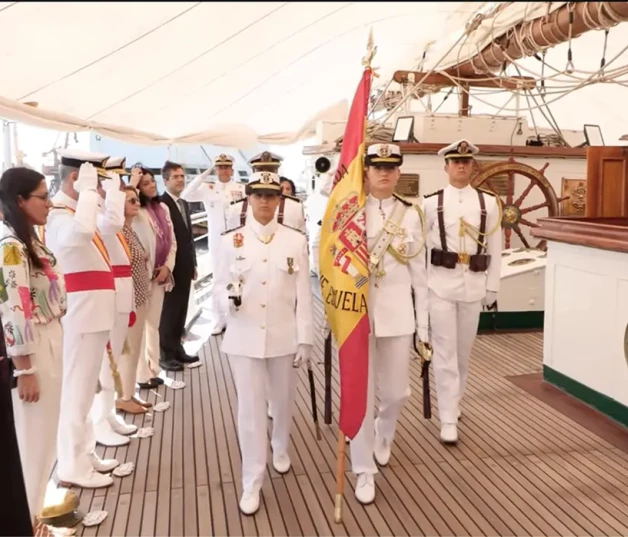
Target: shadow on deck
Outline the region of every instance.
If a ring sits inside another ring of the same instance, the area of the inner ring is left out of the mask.
[[[211,338],[199,352],[204,366],[169,375],[186,383],[184,390],[174,390],[164,387],[141,394],[153,402],[171,401],[171,408],[163,413],[134,417],[138,427],[155,426],[155,435],[149,439],[133,439],[129,447],[101,450],[101,455],[137,463],[133,475],[117,479],[110,489],[81,492],[81,507],[86,510],[106,510],[110,514],[98,528],[78,528],[77,535],[94,536],[367,535],[628,535],[628,454],[592,431],[583,420],[574,420],[554,409],[546,390],[542,401],[517,385],[518,378],[540,385],[542,334],[493,334],[479,336],[475,345],[457,447],[440,445],[438,418],[433,387],[433,420],[422,419],[420,365],[414,361],[411,370],[412,396],[401,416],[390,465],[376,476],[377,498],[374,504],[363,508],[353,497],[354,476],[347,471],[343,525],[333,523],[336,422],[331,426],[322,425],[323,440],[316,441],[311,415],[307,371],[300,372],[291,448],[293,470],[283,477],[275,472],[269,457],[260,511],[253,517],[242,516],[237,508],[240,490],[240,462],[235,423],[237,399],[228,359],[218,351],[222,338]],[[317,333],[314,363],[319,418],[322,424],[324,387],[322,362],[323,338]],[[338,418],[338,383],[334,383],[334,419]],[[615,432],[626,439],[628,433],[620,427]],[[323,307],[317,302],[317,315]],[[563,395],[555,389],[557,400]]]

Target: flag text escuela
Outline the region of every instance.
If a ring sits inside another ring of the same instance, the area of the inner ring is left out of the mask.
[[[320,285],[326,318],[337,344],[340,376],[340,400],[339,427],[351,440],[358,434],[366,411],[368,372],[368,348],[369,332],[368,309],[369,254],[367,245],[365,208],[366,194],[363,183],[366,122],[372,74],[371,68],[367,68],[363,73],[352,103],[344,135],[340,157],[332,188],[322,222],[319,251]]]

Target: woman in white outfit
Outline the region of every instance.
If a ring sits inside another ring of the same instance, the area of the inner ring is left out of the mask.
[[[143,246],[149,254],[149,266],[152,279],[146,317],[144,342],[138,365],[137,378],[140,387],[150,389],[164,383],[158,376],[160,354],[159,337],[159,326],[165,293],[171,290],[173,286],[172,272],[174,268],[176,252],[176,241],[168,207],[159,200],[155,180],[151,172],[137,164],[133,169],[129,184],[136,187],[139,192],[140,210],[132,225]]]
[[[42,511],[47,484],[56,458],[57,432],[61,394],[62,372],[62,331],[60,319],[66,312],[66,295],[63,275],[60,271],[55,256],[40,241],[35,232],[35,226],[45,225],[51,204],[44,175],[28,168],[18,167],[5,171],[0,180],[0,205],[4,218],[0,233],[0,309],[8,356],[12,360],[16,385],[12,393],[16,429],[30,512],[34,518]]]

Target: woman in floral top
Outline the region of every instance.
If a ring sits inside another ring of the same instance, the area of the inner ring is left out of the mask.
[[[139,204],[138,191],[132,186],[126,186],[124,190],[126,194],[125,215],[125,224],[122,231],[130,250],[131,256],[131,268],[134,292],[136,322],[128,329],[127,338],[130,349],[129,353],[120,359],[120,371],[123,390],[123,397],[116,402],[116,409],[135,414],[144,413],[153,405],[144,401],[134,394],[137,376],[137,368],[142,348],[142,340],[145,331],[148,303],[151,284],[151,273],[149,269],[149,256],[132,227],[132,223],[139,213]]]
[[[44,175],[30,169],[19,167],[6,170],[0,179],[0,206],[5,220],[0,226],[0,312],[7,350],[7,356],[12,362],[17,385],[12,394],[16,429],[31,516],[37,516],[42,510],[46,488],[56,457],[56,442],[62,382],[62,333],[60,318],[66,313],[66,298],[64,280],[54,256],[37,238],[34,227],[45,225],[51,204]]]

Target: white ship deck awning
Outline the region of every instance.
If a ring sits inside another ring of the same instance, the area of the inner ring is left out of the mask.
[[[425,43],[440,38],[449,21],[468,17],[478,4],[463,2],[448,3],[438,2],[95,2],[0,2],[0,47],[3,52],[0,67],[0,117],[56,130],[75,131],[93,129],[105,135],[135,143],[209,143],[243,148],[257,141],[260,134],[297,130],[318,111],[351,98],[360,76],[369,28],[373,30],[378,51],[373,64],[380,67],[381,80],[388,80],[396,69],[415,67]],[[37,103],[37,109],[24,103]]]

